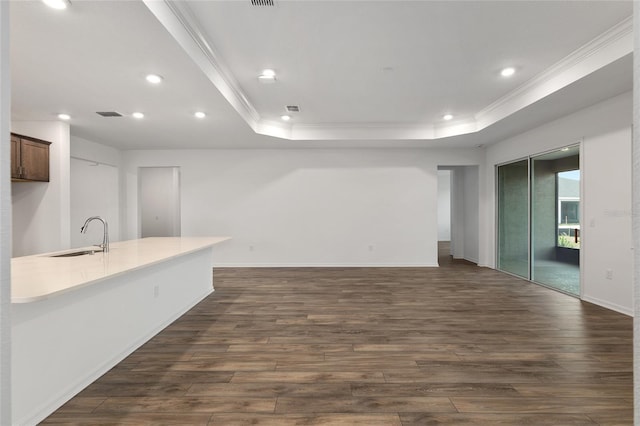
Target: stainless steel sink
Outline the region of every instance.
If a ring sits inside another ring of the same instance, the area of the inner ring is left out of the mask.
[[[82,251],[77,251],[60,254],[49,256],[52,257],[73,257],[87,255],[92,255],[96,253],[100,253],[103,251],[101,250],[80,250]]]

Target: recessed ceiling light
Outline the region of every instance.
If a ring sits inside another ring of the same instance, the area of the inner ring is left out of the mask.
[[[515,74],[515,70],[516,71],[514,67],[508,67],[503,69],[502,69],[500,73],[502,77],[509,77]]]
[[[566,147],[561,149],[562,152],[566,152],[569,151],[570,148]]]
[[[453,118],[453,115],[449,114],[447,114],[443,116],[443,120],[449,121],[450,120]]]
[[[292,118],[288,115],[282,115],[281,118],[284,121],[288,121]]]
[[[62,10],[68,8],[71,4],[69,0],[42,0],[44,4],[54,9]]]
[[[162,82],[163,81],[163,77],[159,75],[154,74],[150,74],[146,76],[146,80],[150,83],[154,84],[158,84]]]
[[[195,112],[194,115],[197,118],[201,119],[206,117],[206,114],[204,112],[198,111],[199,112]]]
[[[141,119],[144,118],[144,114],[141,112],[136,112],[132,113],[132,116],[137,119]]]
[[[264,69],[258,77],[258,81],[265,83],[270,83],[275,82],[276,78],[276,75],[274,70],[270,69]]]
[[[61,113],[62,114],[58,114],[58,118],[62,120],[70,120],[70,118],[71,118],[69,114]]]

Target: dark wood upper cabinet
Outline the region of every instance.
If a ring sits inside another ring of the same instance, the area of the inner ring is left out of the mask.
[[[12,181],[34,181],[49,182],[49,148],[50,142],[45,141],[30,137],[11,133],[11,175]]]
[[[20,142],[20,138],[12,134],[11,137],[11,178],[12,180],[21,178],[20,177],[21,168],[20,170],[21,159],[20,155],[21,153]]]

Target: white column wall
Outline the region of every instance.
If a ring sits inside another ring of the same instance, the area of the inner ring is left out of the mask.
[[[640,424],[640,63],[634,59],[633,80],[634,78],[633,103],[632,179],[632,220],[634,251],[633,260],[634,272],[633,276],[634,306],[634,338],[633,342],[634,364],[634,424]],[[637,59],[640,52],[640,10],[637,4],[634,4],[633,20],[634,30],[634,54]]]
[[[451,255],[456,259],[464,259],[474,263],[480,264],[480,221],[482,216],[480,206],[480,168],[476,166],[457,166],[449,167],[451,174]]]
[[[0,189],[0,332],[0,425],[7,425],[12,424],[11,405],[12,401],[11,388],[11,271],[11,213],[10,152],[10,122],[11,112],[9,26],[9,2],[0,2]]]
[[[479,171],[478,167],[468,166],[463,168],[464,172],[463,189],[464,187],[464,210],[463,214],[464,222],[464,251],[463,258],[471,262],[479,263]]]
[[[438,241],[451,241],[451,170],[438,170]]]
[[[464,167],[453,167],[451,173],[452,177],[451,192],[452,190],[451,198],[452,202],[451,209],[451,254],[454,259],[464,259],[465,226],[464,213],[464,203],[465,199],[464,194]]]

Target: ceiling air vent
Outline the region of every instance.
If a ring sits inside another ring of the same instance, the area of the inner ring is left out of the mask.
[[[299,112],[300,110],[299,106],[295,105],[287,105],[286,108],[287,111],[290,112]]]
[[[274,6],[274,0],[251,0],[251,4],[254,6]]]
[[[119,113],[114,111],[105,111],[101,112],[95,112],[99,115],[103,117],[122,117],[122,114]]]

